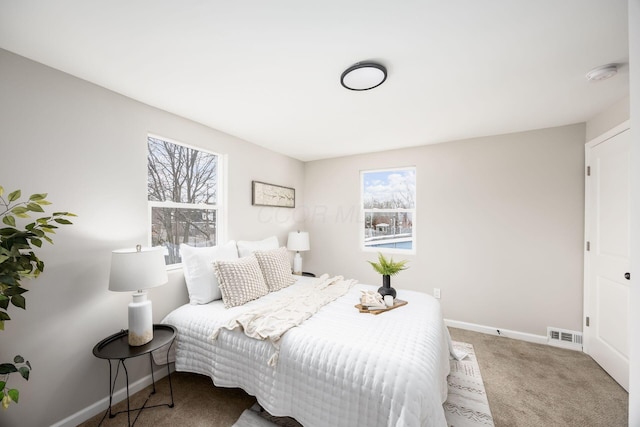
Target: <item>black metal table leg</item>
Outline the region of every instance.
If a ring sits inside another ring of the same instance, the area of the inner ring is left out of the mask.
[[[154,337],[151,342],[141,346],[129,346],[127,338],[128,332],[124,330],[109,337],[96,344],[92,352],[97,358],[107,359],[109,366],[109,406],[99,424],[101,426],[108,413],[110,419],[122,413],[127,411],[128,426],[133,427],[143,410],[157,407],[166,406],[170,408],[174,408],[174,400],[169,361],[169,353],[174,343],[177,329],[170,325],[154,325]],[[137,408],[131,409],[128,371],[125,361],[130,358],[139,356],[145,354],[149,354],[153,390],[147,397],[143,405]],[[153,364],[152,352],[168,345],[166,359],[171,402],[147,406],[150,396],[156,393],[155,378]],[[126,387],[127,409],[113,413],[113,397],[117,380],[120,370],[121,364],[125,374]],[[114,375],[112,362],[118,360]],[[132,423],[131,414],[134,411],[138,411]]]

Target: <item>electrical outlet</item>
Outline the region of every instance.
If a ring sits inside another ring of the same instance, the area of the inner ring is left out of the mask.
[[[434,288],[433,294],[436,299],[440,299],[441,295],[440,288]]]

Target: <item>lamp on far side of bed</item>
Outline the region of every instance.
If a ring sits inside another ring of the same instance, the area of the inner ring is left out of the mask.
[[[306,251],[310,249],[309,238],[309,232],[293,231],[295,232],[290,232],[288,236],[287,249],[293,251],[297,251],[294,257],[293,268],[293,273],[298,275],[302,275],[302,258],[299,251]]]
[[[119,292],[135,291],[132,302],[128,305],[128,341],[130,346],[140,346],[150,342],[153,338],[152,304],[143,290],[163,285],[169,282],[164,257],[164,248],[160,247],[144,248],[137,244],[136,248],[113,250],[112,255],[109,282],[109,290]]]

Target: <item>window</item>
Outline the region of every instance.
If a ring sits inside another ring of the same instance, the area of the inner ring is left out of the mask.
[[[414,167],[394,169],[369,171],[361,171],[361,180],[363,238],[363,249],[379,251],[383,248],[389,252],[415,252],[415,226],[416,172]]]
[[[220,236],[221,213],[219,204],[221,199],[221,157],[217,154],[195,149],[161,138],[148,136],[148,199],[151,228],[151,246],[165,246],[165,260],[168,265],[181,263],[179,244],[184,243],[194,246],[215,246]]]

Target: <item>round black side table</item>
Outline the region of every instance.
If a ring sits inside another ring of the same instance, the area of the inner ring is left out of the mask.
[[[153,340],[141,346],[129,346],[128,341],[128,331],[123,330],[104,339],[94,346],[93,353],[97,358],[106,359],[109,363],[109,408],[105,414],[112,418],[121,413],[127,413],[129,427],[133,426],[137,420],[142,410],[162,406],[174,407],[174,403],[169,360],[169,352],[178,331],[174,326],[165,324],[153,324]],[[124,361],[128,359],[140,356],[149,354],[151,370],[153,390],[140,408],[130,409],[128,372]],[[168,345],[166,360],[170,392],[171,403],[167,403],[150,406],[146,406],[150,396],[156,393],[153,366],[152,352]],[[122,366],[126,376],[127,410],[112,413],[113,394],[120,367]],[[132,425],[130,416],[132,411],[138,411]],[[118,360],[114,377],[112,362]],[[104,416],[100,423],[104,420]]]

